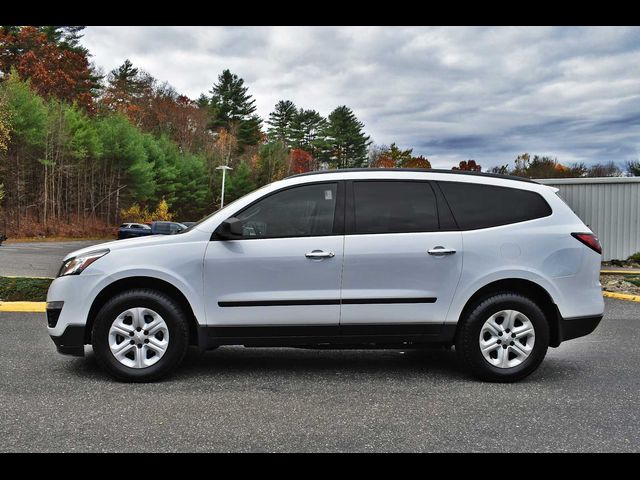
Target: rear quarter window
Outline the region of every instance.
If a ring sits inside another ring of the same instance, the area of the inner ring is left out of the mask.
[[[456,221],[461,230],[468,230],[485,228],[516,223],[544,217],[551,215],[552,209],[539,193],[513,188],[461,182],[438,182]]]

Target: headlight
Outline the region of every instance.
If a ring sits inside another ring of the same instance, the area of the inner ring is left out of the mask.
[[[58,277],[69,275],[75,275],[79,274],[87,268],[91,264],[108,253],[110,251],[106,249],[87,253],[64,261],[58,273]]]

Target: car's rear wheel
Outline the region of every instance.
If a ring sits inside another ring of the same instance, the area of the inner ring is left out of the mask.
[[[522,379],[536,370],[545,357],[549,342],[549,326],[541,308],[529,298],[515,293],[500,293],[484,299],[468,310],[468,314],[459,323],[456,341],[456,350],[462,362],[474,376],[483,380],[498,382],[512,382]]]
[[[184,357],[188,347],[188,326],[186,318],[178,303],[162,292],[146,289],[135,289],[120,293],[112,298],[100,309],[94,324],[92,334],[92,344],[98,362],[107,372],[121,380],[136,382],[145,382],[158,380],[168,375],[177,367]]]

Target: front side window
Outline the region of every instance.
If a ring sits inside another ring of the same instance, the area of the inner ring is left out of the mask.
[[[542,196],[535,192],[513,188],[462,182],[449,182],[443,181],[438,183],[450,207],[460,229],[465,230],[478,229],[510,224],[545,217],[552,213],[551,209]]]
[[[426,182],[404,181],[357,181],[353,183],[354,207],[354,234],[372,234],[422,232],[436,231],[439,227],[436,200],[432,187]]]
[[[273,238],[315,236],[331,235],[333,231],[337,191],[337,183],[325,183],[300,186],[288,189],[272,194],[248,207],[243,211],[235,215],[242,223],[243,237],[250,238]]]

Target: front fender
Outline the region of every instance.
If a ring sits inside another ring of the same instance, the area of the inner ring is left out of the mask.
[[[151,268],[140,266],[128,266],[127,268],[114,272],[107,276],[98,284],[94,290],[90,305],[92,305],[99,294],[106,288],[118,281],[138,277],[143,277],[160,280],[170,284],[182,293],[186,299],[199,323],[206,324],[206,315],[202,298],[202,292],[198,290],[202,283],[202,276],[201,271],[197,273],[198,282],[188,281],[185,275],[161,267]]]

